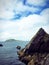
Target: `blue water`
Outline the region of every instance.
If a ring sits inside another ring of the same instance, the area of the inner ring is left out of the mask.
[[[20,51],[16,49],[16,46],[20,45],[22,49],[23,48],[24,48],[27,43],[25,42],[21,43],[23,42],[2,42],[3,46],[4,47],[0,47],[0,65],[26,65],[20,61],[19,60],[17,53],[17,51]]]

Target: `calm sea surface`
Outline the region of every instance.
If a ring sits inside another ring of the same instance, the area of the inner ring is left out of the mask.
[[[4,47],[0,47],[0,65],[26,65],[20,61],[19,60],[17,53],[18,49],[17,51],[16,46],[20,45],[23,49],[27,43],[24,42],[24,43],[10,42],[2,42],[3,46]]]

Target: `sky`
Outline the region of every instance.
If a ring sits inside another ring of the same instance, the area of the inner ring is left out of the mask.
[[[49,34],[49,0],[0,0],[0,41],[5,41],[3,40],[10,39],[23,40],[27,41],[31,39],[41,27]]]

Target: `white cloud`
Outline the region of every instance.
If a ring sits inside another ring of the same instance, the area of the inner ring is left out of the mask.
[[[40,6],[45,6],[46,4],[46,0],[27,0],[27,4],[31,5]]]
[[[41,13],[41,14],[44,18],[46,20],[43,20],[49,22],[49,8],[44,9]]]
[[[28,17],[24,17],[18,20],[12,21],[8,21],[4,20],[6,21],[0,20],[0,40],[5,40],[11,38],[23,40],[30,40],[38,30],[41,26],[42,27],[49,33],[49,29],[48,31],[49,25],[49,8],[43,10],[40,14],[41,15],[34,14],[34,12],[40,11],[40,8],[36,7],[33,7],[36,6],[45,6],[46,4],[46,0],[27,0],[26,4],[33,5],[35,5],[31,7],[30,7],[26,5],[23,4],[22,0],[0,0],[0,18],[6,19],[10,19],[13,18],[15,14],[19,14],[26,11],[29,11],[33,13],[33,15],[29,15]],[[21,15],[25,15],[23,14],[25,13],[21,14]],[[14,13],[14,11],[15,11],[15,12]]]
[[[0,32],[2,29],[2,32],[0,34],[0,40],[5,40],[11,38],[22,40],[30,40],[36,33],[40,27],[43,27],[49,34],[49,28],[48,30],[49,26],[49,22],[48,24],[49,20],[48,15],[49,17],[49,15],[46,14],[49,14],[47,11],[49,10],[49,9],[44,9],[46,10],[42,10],[44,11],[39,15],[36,14],[28,16],[29,17],[25,17],[19,20],[13,21],[0,21]]]
[[[33,13],[37,12],[41,10],[41,8],[32,6],[33,7],[30,7],[26,5],[23,4],[23,0],[0,0],[0,18],[7,19],[9,20],[10,19],[14,18],[14,15],[17,14],[21,14],[21,16],[25,15],[24,16],[28,14],[24,13],[24,12],[28,11]],[[45,3],[46,0],[26,0],[26,4],[27,3],[38,6],[42,6],[46,5],[46,1]],[[14,11],[15,11],[15,12],[14,13]]]
[[[0,12],[0,18],[6,19],[10,19],[13,18],[14,14],[12,11],[4,11]]]
[[[43,15],[49,15],[49,8],[47,8],[45,9],[40,13]]]

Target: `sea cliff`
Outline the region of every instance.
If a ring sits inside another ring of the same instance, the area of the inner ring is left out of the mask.
[[[49,65],[49,34],[46,33],[43,28],[40,28],[38,32],[36,34],[25,47],[26,48],[24,48],[21,50],[17,52],[20,60],[26,64],[27,65]]]

